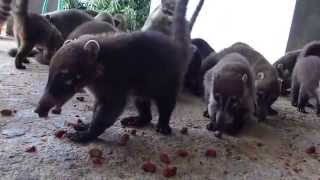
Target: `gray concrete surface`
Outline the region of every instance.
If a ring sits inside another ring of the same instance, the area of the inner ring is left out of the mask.
[[[60,129],[68,129],[66,122],[76,122],[79,118],[86,122],[90,121],[91,116],[92,98],[86,94],[76,94],[85,98],[85,102],[80,102],[74,98],[63,107],[63,111],[61,115],[50,114],[47,119],[41,119],[33,112],[45,86],[48,68],[33,61],[24,71],[17,71],[13,65],[13,58],[6,56],[6,50],[14,45],[14,41],[0,40],[0,109],[14,109],[18,112],[11,117],[0,117],[0,179],[68,179],[72,180],[85,179],[131,179],[140,180],[167,179],[162,176],[162,170],[165,166],[159,159],[159,155],[162,151],[170,156],[172,166],[177,166],[177,175],[171,179],[199,180],[212,179],[236,180],[240,179],[259,180],[283,179],[316,180],[320,179],[320,119],[315,116],[314,112],[306,115],[297,113],[296,109],[290,106],[288,99],[280,98],[273,107],[279,111],[279,115],[268,119],[265,123],[249,123],[239,137],[224,136],[223,139],[218,139],[204,128],[209,121],[201,116],[204,105],[201,100],[187,95],[180,96],[179,101],[171,121],[174,133],[170,136],[164,136],[156,133],[153,126],[137,130],[137,136],[130,135],[130,140],[126,146],[117,145],[121,135],[129,132],[130,128],[121,128],[119,121],[102,135],[99,140],[86,144],[77,144],[64,139],[59,139],[54,136],[55,132]],[[101,166],[94,165],[87,152],[93,148],[102,149],[105,160]],[[141,167],[144,160],[149,160],[157,165],[157,170],[154,174],[144,172]],[[204,155],[207,148],[214,148],[217,152],[217,158],[208,158]],[[176,155],[177,149],[184,149],[190,152],[190,157],[183,158]],[[305,153],[305,149],[314,144],[317,149],[317,154],[309,155]],[[135,113],[132,105],[128,105],[123,116]],[[25,152],[26,148],[34,145],[38,150],[34,153]],[[188,127],[189,135],[183,135],[178,131],[183,127]],[[153,119],[156,119],[156,112]]]

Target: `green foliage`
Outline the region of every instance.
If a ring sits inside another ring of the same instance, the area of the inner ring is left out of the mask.
[[[118,14],[123,14],[127,18],[129,31],[130,30],[135,30],[140,29],[143,25],[149,13],[150,4],[150,0],[65,0],[65,8],[68,9],[75,8],[80,9],[84,9],[93,10],[99,12],[106,11],[113,15]]]

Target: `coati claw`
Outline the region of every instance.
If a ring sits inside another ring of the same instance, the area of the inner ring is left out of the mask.
[[[305,109],[304,107],[298,107],[298,111],[305,114],[309,114],[308,113]]]
[[[97,137],[92,137],[92,135],[87,131],[76,131],[78,132],[68,133],[67,132],[66,137],[72,141],[75,142],[83,143],[88,142],[95,139]]]
[[[208,110],[205,110],[203,113],[203,117],[208,118],[210,118]]]
[[[147,126],[150,122],[149,120],[145,120],[138,116],[131,116],[129,117],[123,118],[121,121],[121,125],[124,127],[130,126],[133,127],[143,127]]]
[[[156,131],[162,134],[166,135],[170,135],[171,133],[171,127],[169,125],[165,126],[161,125],[157,125]]]

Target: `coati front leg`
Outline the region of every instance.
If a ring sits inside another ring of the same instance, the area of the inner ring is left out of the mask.
[[[298,106],[297,104],[298,110],[298,111],[303,113],[307,113],[305,109],[305,107],[307,103],[309,98],[305,91],[304,87],[302,86],[300,86],[298,101]]]
[[[26,67],[22,64],[24,63],[27,56],[32,49],[33,49],[34,45],[31,43],[27,43],[21,42],[21,39],[20,41],[20,45],[17,55],[15,59],[15,65],[17,69],[26,69]]]
[[[166,97],[156,98],[155,101],[158,109],[159,117],[157,127],[157,132],[161,133],[162,134],[167,135],[171,134],[171,128],[169,124],[170,118],[176,104],[176,96],[175,94],[173,95],[167,95]]]
[[[133,116],[124,118],[121,120],[121,124],[124,126],[125,126],[143,127],[149,124],[152,119],[151,108],[151,104],[150,100],[145,98],[141,98],[137,97],[135,100],[135,105],[138,111],[138,116]]]
[[[300,86],[297,81],[297,80],[294,79],[292,82],[291,93],[291,102],[292,106],[293,106],[297,107],[298,103],[299,94]]]
[[[80,129],[83,131],[77,131],[73,133],[68,133],[67,136],[69,139],[75,142],[82,142],[82,143],[90,141],[95,139],[100,135],[108,128],[113,125],[117,118],[122,112],[124,108],[126,100],[126,95],[120,95],[122,96],[117,95],[113,97],[110,94],[110,98],[106,101],[102,102],[97,102],[93,114],[93,119],[91,123],[87,126],[89,128],[85,129]]]

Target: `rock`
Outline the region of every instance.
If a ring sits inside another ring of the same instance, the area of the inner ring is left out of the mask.
[[[216,157],[217,155],[216,150],[215,150],[211,148],[209,149],[207,149],[205,153],[205,156],[210,157]]]
[[[34,146],[29,146],[31,147],[27,147],[25,151],[26,152],[31,153],[36,152],[36,147]]]
[[[18,128],[12,128],[10,129],[4,129],[1,133],[1,134],[6,136],[6,138],[12,138],[21,136],[26,135],[24,134],[28,131],[26,129]]]

